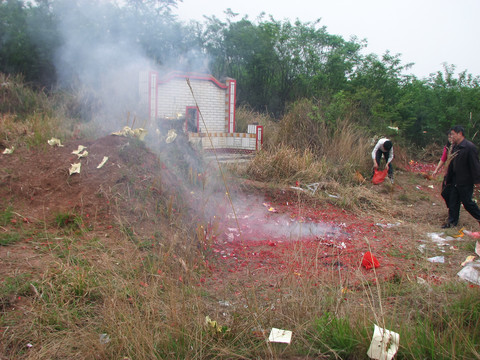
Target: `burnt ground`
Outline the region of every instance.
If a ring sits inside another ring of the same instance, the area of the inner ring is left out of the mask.
[[[199,286],[221,289],[227,286],[256,287],[277,287],[286,275],[312,280],[313,287],[319,280],[343,281],[346,287],[355,288],[362,280],[389,279],[396,277],[422,278],[436,283],[455,278],[461,263],[471,253],[473,238],[451,238],[446,246],[438,246],[427,236],[429,232],[441,232],[440,226],[445,219],[446,211],[439,194],[440,179],[428,180],[420,173],[431,169],[433,165],[414,164],[406,171],[398,171],[394,188],[387,184],[374,186],[368,183],[359,186],[357,190],[368,189],[386,199],[387,208],[369,209],[367,199],[364,211],[348,211],[341,208],[341,195],[331,194],[320,188],[316,197],[292,187],[274,187],[242,180],[232,181],[229,198],[219,186],[222,195],[206,205],[205,184],[205,174],[191,173],[189,182],[197,187],[191,190],[170,170],[175,164],[166,164],[140,142],[122,137],[108,136],[94,141],[71,141],[60,147],[47,146],[33,150],[22,148],[9,155],[0,155],[0,208],[2,215],[0,233],[3,239],[16,232],[21,235],[17,241],[7,242],[0,246],[0,279],[27,274],[38,278],[57,262],[50,249],[63,239],[55,237],[58,230],[69,226],[87,241],[97,238],[114,253],[122,254],[140,248],[144,251],[150,251],[160,244],[166,245],[180,227],[185,233],[193,232],[208,271],[199,281]],[[381,264],[374,272],[361,266],[363,254],[370,250]],[[461,226],[474,231],[478,231],[478,224],[462,209]],[[80,145],[87,146],[88,156],[79,160],[72,152]],[[80,174],[69,175],[70,165],[80,161],[82,165]],[[445,264],[432,264],[425,258],[445,255]],[[110,157],[102,168],[97,168],[104,156]],[[456,235],[459,229],[452,229],[444,235]],[[129,236],[133,241],[118,241]],[[95,252],[87,255],[95,258]]]

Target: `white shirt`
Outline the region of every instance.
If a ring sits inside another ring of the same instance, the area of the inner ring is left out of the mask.
[[[387,141],[391,141],[387,138],[382,138],[380,139],[379,139],[374,148],[372,152],[372,159],[376,159],[376,154],[379,149],[383,152],[387,152],[383,146],[383,144]],[[393,145],[389,152],[389,156],[387,162],[388,163],[389,163],[393,160],[394,156],[393,149]]]

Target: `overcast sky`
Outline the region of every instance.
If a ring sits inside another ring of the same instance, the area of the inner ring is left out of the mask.
[[[313,0],[184,0],[179,3],[176,12],[180,20],[187,21],[191,19],[202,21],[204,15],[214,15],[221,19],[225,19],[224,11],[228,8],[239,15],[236,19],[240,20],[242,16],[247,15],[254,21],[262,11],[278,20],[289,19],[294,22],[297,18],[303,22],[309,22],[321,18],[320,25],[327,26],[327,33],[340,35],[347,40],[354,35],[369,42],[366,52],[381,55],[387,50],[394,54],[401,53],[402,64],[415,63],[409,72],[421,78],[443,69],[443,63],[456,66],[456,72],[466,71],[474,75],[480,75],[480,19],[480,0]]]

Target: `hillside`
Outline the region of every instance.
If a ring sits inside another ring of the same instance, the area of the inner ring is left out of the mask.
[[[110,135],[92,141],[70,140],[62,147],[46,145],[37,149],[22,147],[7,155],[0,155],[0,269],[1,287],[0,358],[50,359],[117,358],[316,358],[321,353],[363,359],[371,334],[354,328],[362,324],[367,331],[380,321],[402,334],[403,346],[415,338],[415,327],[409,335],[407,323],[416,317],[408,312],[413,308],[425,309],[431,320],[434,316],[430,306],[448,295],[478,296],[478,287],[460,280],[456,274],[467,256],[473,255],[475,241],[467,236],[457,238],[459,228],[442,234],[440,230],[446,211],[439,194],[440,179],[428,180],[412,167],[398,172],[395,186],[362,184],[353,191],[365,193],[364,203],[356,210],[342,207],[348,201],[320,184],[313,194],[304,184],[272,185],[233,177],[221,178],[211,163],[199,173],[192,169],[188,179],[182,179],[167,161],[135,139]],[[351,319],[346,343],[334,349],[317,325],[334,313],[340,319]],[[264,342],[271,327],[293,329],[295,342],[290,346]],[[362,265],[362,256],[369,250],[380,262],[379,268],[366,270]],[[477,232],[478,224],[462,209],[461,226]],[[71,152],[84,145],[89,155],[81,159]],[[387,207],[375,205],[369,194],[384,197]],[[204,319],[206,315],[218,321],[220,328],[205,326]],[[69,167],[81,161],[81,173],[69,175]],[[446,263],[431,263],[427,258],[443,255]],[[427,233],[434,233],[446,239],[441,245]],[[362,354],[352,357],[346,353],[354,349]],[[108,159],[101,169],[97,167],[106,155]],[[478,325],[466,337],[478,334]]]

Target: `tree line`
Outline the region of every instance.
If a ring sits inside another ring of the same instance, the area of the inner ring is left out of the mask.
[[[455,66],[446,64],[442,70],[433,69],[430,76],[420,79],[408,73],[411,64],[403,64],[400,54],[379,54],[365,53],[367,42],[354,37],[348,40],[330,33],[319,22],[279,21],[262,13],[255,21],[226,10],[225,20],[206,16],[203,21],[181,22],[172,14],[178,0],[127,0],[120,2],[101,2],[90,0],[0,0],[0,72],[7,74],[21,74],[33,85],[55,91],[61,84],[58,63],[60,50],[73,40],[64,36],[66,31],[76,31],[76,41],[87,44],[97,41],[106,49],[110,43],[128,43],[140,50],[145,57],[159,66],[191,71],[207,71],[218,78],[230,77],[237,80],[237,104],[247,106],[259,112],[266,112],[279,119],[294,102],[307,98],[313,100],[323,110],[317,113],[315,121],[334,127],[338,120],[348,117],[359,126],[377,133],[397,127],[401,138],[420,146],[433,142],[443,142],[450,125],[464,124],[468,136],[478,143],[476,131],[480,116],[480,77],[464,72],[456,73]],[[73,68],[68,72],[72,79],[85,75]]]

